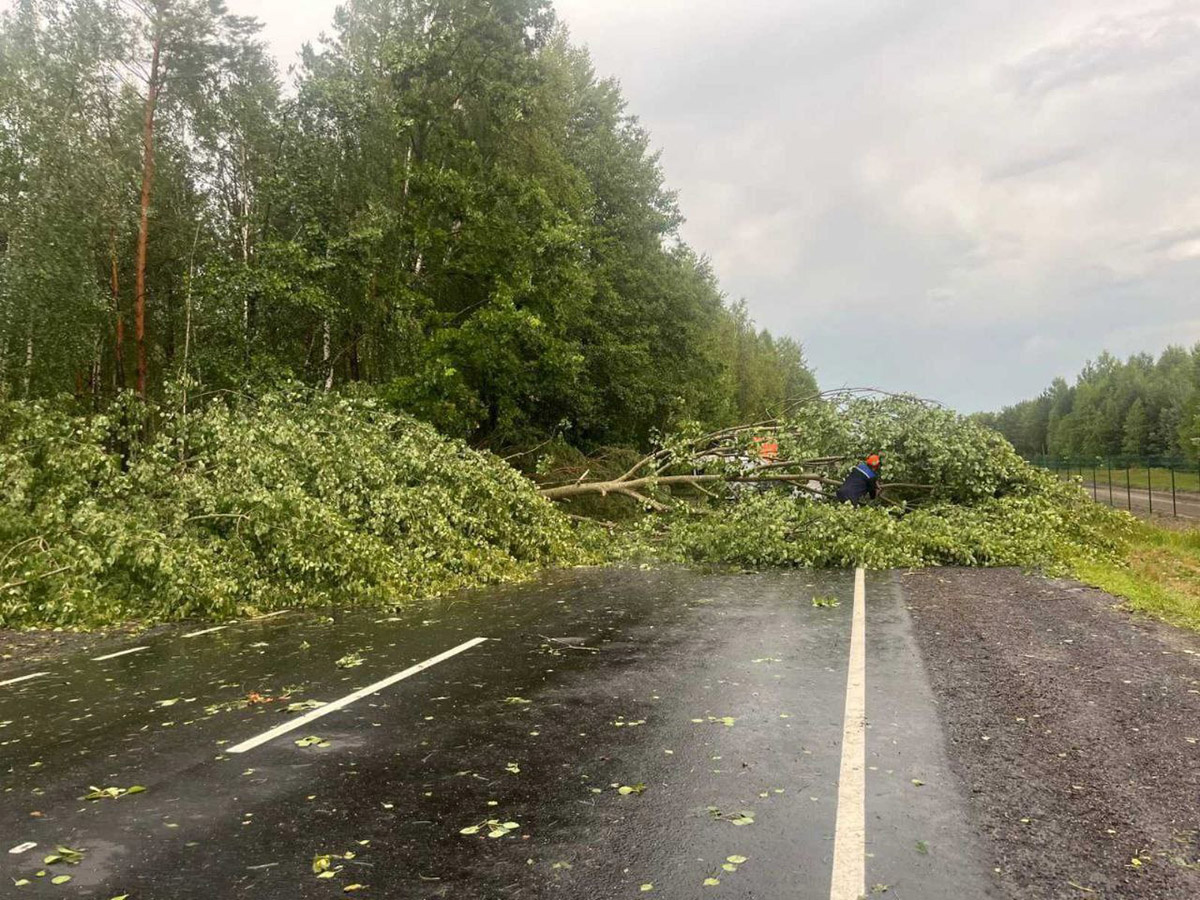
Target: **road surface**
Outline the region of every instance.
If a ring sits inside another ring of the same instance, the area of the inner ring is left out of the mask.
[[[1148,491],[1144,488],[1131,487],[1128,492],[1123,482],[1119,484],[1114,481],[1112,488],[1111,505],[1119,509],[1126,509],[1141,515],[1149,514],[1152,509],[1155,516],[1173,516],[1200,519],[1200,495],[1189,492],[1177,492],[1174,502],[1170,491]],[[1083,482],[1083,489],[1101,503],[1110,506],[1109,486],[1106,479],[1096,483],[1094,491],[1092,482]]]
[[[856,591],[855,573],[704,575],[682,570],[606,569],[554,573],[530,585],[470,593],[408,613],[289,614],[257,622],[124,638],[58,659],[7,662],[0,670],[0,870],[5,896],[198,900],[355,897],[400,898],[825,898],[1200,897],[1196,831],[1200,820],[1200,697],[1200,640],[1117,613],[1104,596],[1014,573],[868,573]]]

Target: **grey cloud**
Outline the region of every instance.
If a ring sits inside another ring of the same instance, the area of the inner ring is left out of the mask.
[[[1143,75],[1149,70],[1183,60],[1194,61],[1200,34],[1200,7],[1188,2],[1129,16],[1103,18],[1068,42],[1039,49],[1012,67],[1011,74],[1019,90],[1034,95],[1045,95],[1063,88],[1083,86],[1096,80],[1130,74]]]
[[[998,166],[989,173],[988,177],[996,181],[1010,178],[1018,178],[1052,169],[1064,163],[1074,161],[1085,155],[1086,150],[1078,145],[1050,151],[1034,156],[1009,162]]]

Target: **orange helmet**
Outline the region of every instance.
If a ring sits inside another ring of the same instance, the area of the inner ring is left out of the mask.
[[[866,462],[868,466],[874,469],[879,469],[881,466],[881,457],[877,454],[873,454],[867,457]]]

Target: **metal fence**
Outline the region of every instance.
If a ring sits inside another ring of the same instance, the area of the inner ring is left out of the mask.
[[[1178,517],[1200,517],[1200,462],[1184,459],[1161,457],[1126,457],[1110,459],[1082,459],[1035,457],[1030,462],[1053,471],[1063,478],[1078,477],[1097,502],[1104,502],[1111,506]]]

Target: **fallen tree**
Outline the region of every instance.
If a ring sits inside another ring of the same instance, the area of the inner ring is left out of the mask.
[[[627,497],[659,512],[668,508],[661,495],[673,488],[692,488],[712,498],[712,487],[723,485],[781,485],[814,499],[829,498],[842,482],[846,467],[871,452],[885,452],[891,474],[894,450],[903,452],[903,447],[885,437],[878,429],[860,428],[863,411],[907,416],[913,413],[945,413],[937,403],[871,389],[854,389],[819,393],[789,403],[780,414],[761,421],[698,434],[689,428],[664,441],[617,478],[588,478],[590,471],[567,483],[542,485],[540,494],[553,502],[594,495]],[[937,486],[923,481],[889,479],[883,482],[882,501],[893,503],[898,492],[910,500],[923,493],[934,494]],[[901,458],[899,470],[911,469]]]
[[[542,497],[562,503],[593,496],[626,496],[662,515],[640,517],[617,532],[626,556],[687,563],[726,564],[742,568],[867,566],[878,568],[933,565],[1024,566],[1063,572],[1079,560],[1115,557],[1131,528],[1131,519],[1091,502],[1079,489],[1024,461],[1001,435],[933,402],[868,390],[829,392],[800,400],[774,418],[708,433],[686,431],[670,438],[615,477],[589,479],[587,472],[566,483],[541,486]],[[853,462],[875,451],[884,455],[884,480],[880,502],[861,508],[827,501]],[[738,491],[746,483],[762,490]],[[696,489],[680,497],[677,487]]]

